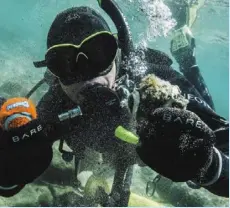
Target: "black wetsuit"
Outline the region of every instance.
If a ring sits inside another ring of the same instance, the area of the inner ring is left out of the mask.
[[[202,87],[196,87],[199,86],[206,86],[196,82],[193,84],[189,81],[181,74],[170,67],[171,61],[166,57],[162,56],[159,54],[157,55],[161,56],[154,60],[153,56],[151,56],[153,59],[147,57],[148,64],[148,71],[145,73],[153,73],[160,78],[168,81],[172,84],[179,86],[182,92],[189,101],[188,107],[187,109],[195,113],[213,130],[222,129],[217,135],[217,141],[216,148],[220,150],[223,154],[224,161],[222,174],[220,178],[214,185],[206,187],[205,188],[219,195],[228,196],[228,189],[226,185],[226,179],[228,182],[228,157],[227,159],[228,151],[228,123],[221,117],[217,115],[207,103],[201,95],[203,91]],[[75,105],[62,90],[59,84],[54,82],[54,84],[50,87],[49,91],[45,94],[38,104],[37,108],[40,119],[45,119],[51,113],[57,114],[67,110],[74,107]],[[192,80],[201,80],[201,77],[199,73],[195,73],[198,76],[186,77]],[[96,137],[95,132],[88,131],[88,135],[92,134],[94,138]],[[92,142],[97,142],[91,138],[85,138],[82,140],[88,139]],[[70,133],[69,137],[75,136]],[[153,53],[152,49],[150,53]]]

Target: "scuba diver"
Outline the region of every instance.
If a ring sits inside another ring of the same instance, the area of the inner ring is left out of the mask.
[[[215,111],[215,107],[212,98],[203,78],[200,72],[200,70],[197,64],[195,54],[195,39],[192,33],[191,29],[196,19],[198,10],[205,4],[205,0],[180,0],[176,1],[166,1],[167,7],[168,5],[172,13],[172,17],[176,20],[177,24],[176,25],[173,32],[173,37],[171,41],[171,47],[170,49],[171,53],[179,65],[179,69],[182,74],[194,85],[201,95],[204,101]]]
[[[102,153],[107,152],[115,156],[115,164],[116,168],[113,185],[110,195],[104,197],[103,206],[128,206],[133,166],[140,159],[152,169],[176,182],[182,182],[190,180],[216,194],[228,197],[228,122],[216,114],[204,100],[198,89],[182,75],[171,68],[172,60],[162,52],[147,48],[145,52],[147,71],[139,77],[132,74],[132,70],[136,69],[132,61],[133,54],[138,55],[141,51],[134,49],[129,28],[118,5],[111,0],[106,1],[98,1],[100,5],[109,15],[116,25],[118,32],[118,38],[112,34],[108,25],[101,15],[89,7],[73,7],[58,14],[54,20],[49,30],[47,40],[47,50],[44,61],[34,63],[37,68],[44,67],[48,68],[44,79],[50,86],[48,91],[39,102],[35,109],[34,104],[26,98],[4,100],[2,97],[0,113],[1,133],[0,145],[1,149],[0,195],[8,197],[19,192],[26,184],[30,183],[44,172],[52,159],[52,145],[54,141],[60,140],[60,150],[63,154],[63,158],[70,159],[74,155],[76,168],[83,155],[86,146]],[[71,148],[72,152],[63,151],[63,141]]]
[[[176,20],[177,24],[175,27],[175,29],[177,29],[181,28],[185,25],[187,25],[190,29],[193,25],[197,17],[198,10],[205,4],[205,0],[165,0],[164,3],[169,7],[171,12],[172,12],[172,17]]]

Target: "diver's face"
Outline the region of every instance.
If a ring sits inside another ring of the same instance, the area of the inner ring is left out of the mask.
[[[84,96],[79,93],[87,86],[88,86],[96,84],[100,84],[111,89],[114,86],[116,74],[116,67],[115,62],[113,62],[113,66],[111,71],[107,74],[102,76],[96,77],[90,80],[85,81],[81,82],[74,83],[70,85],[65,85],[60,82],[61,86],[63,90],[72,101],[76,103],[80,103],[82,101],[83,97]]]

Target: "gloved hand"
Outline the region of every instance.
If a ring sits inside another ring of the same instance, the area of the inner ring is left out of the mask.
[[[2,105],[0,111],[0,127],[1,131],[0,144],[0,195],[2,196],[9,197],[14,195],[20,191],[24,186],[26,184],[31,182],[44,172],[49,165],[52,159],[52,147],[49,143],[43,142],[34,142],[34,140],[47,139],[43,132],[43,128],[37,119],[37,115],[35,105],[29,100],[25,98],[13,98],[5,101]]]
[[[181,28],[175,31],[173,39],[171,41],[171,45],[170,50],[172,54],[172,55],[176,60],[180,66],[181,70],[183,70],[183,68],[186,68],[196,65],[195,50],[195,39],[191,31],[187,25],[186,25]]]
[[[137,148],[137,152],[143,162],[151,168],[160,174],[176,182],[184,182],[196,178],[200,178],[205,172],[211,164],[213,155],[213,148],[215,137],[211,129],[195,114],[189,111],[172,108],[159,108],[150,115],[149,116],[147,125],[138,133],[140,137],[141,143]]]

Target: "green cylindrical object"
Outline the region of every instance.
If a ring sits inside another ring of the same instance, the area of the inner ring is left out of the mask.
[[[138,144],[139,140],[139,139],[136,135],[122,127],[123,126],[118,126],[115,131],[115,136],[121,140],[131,144]]]

